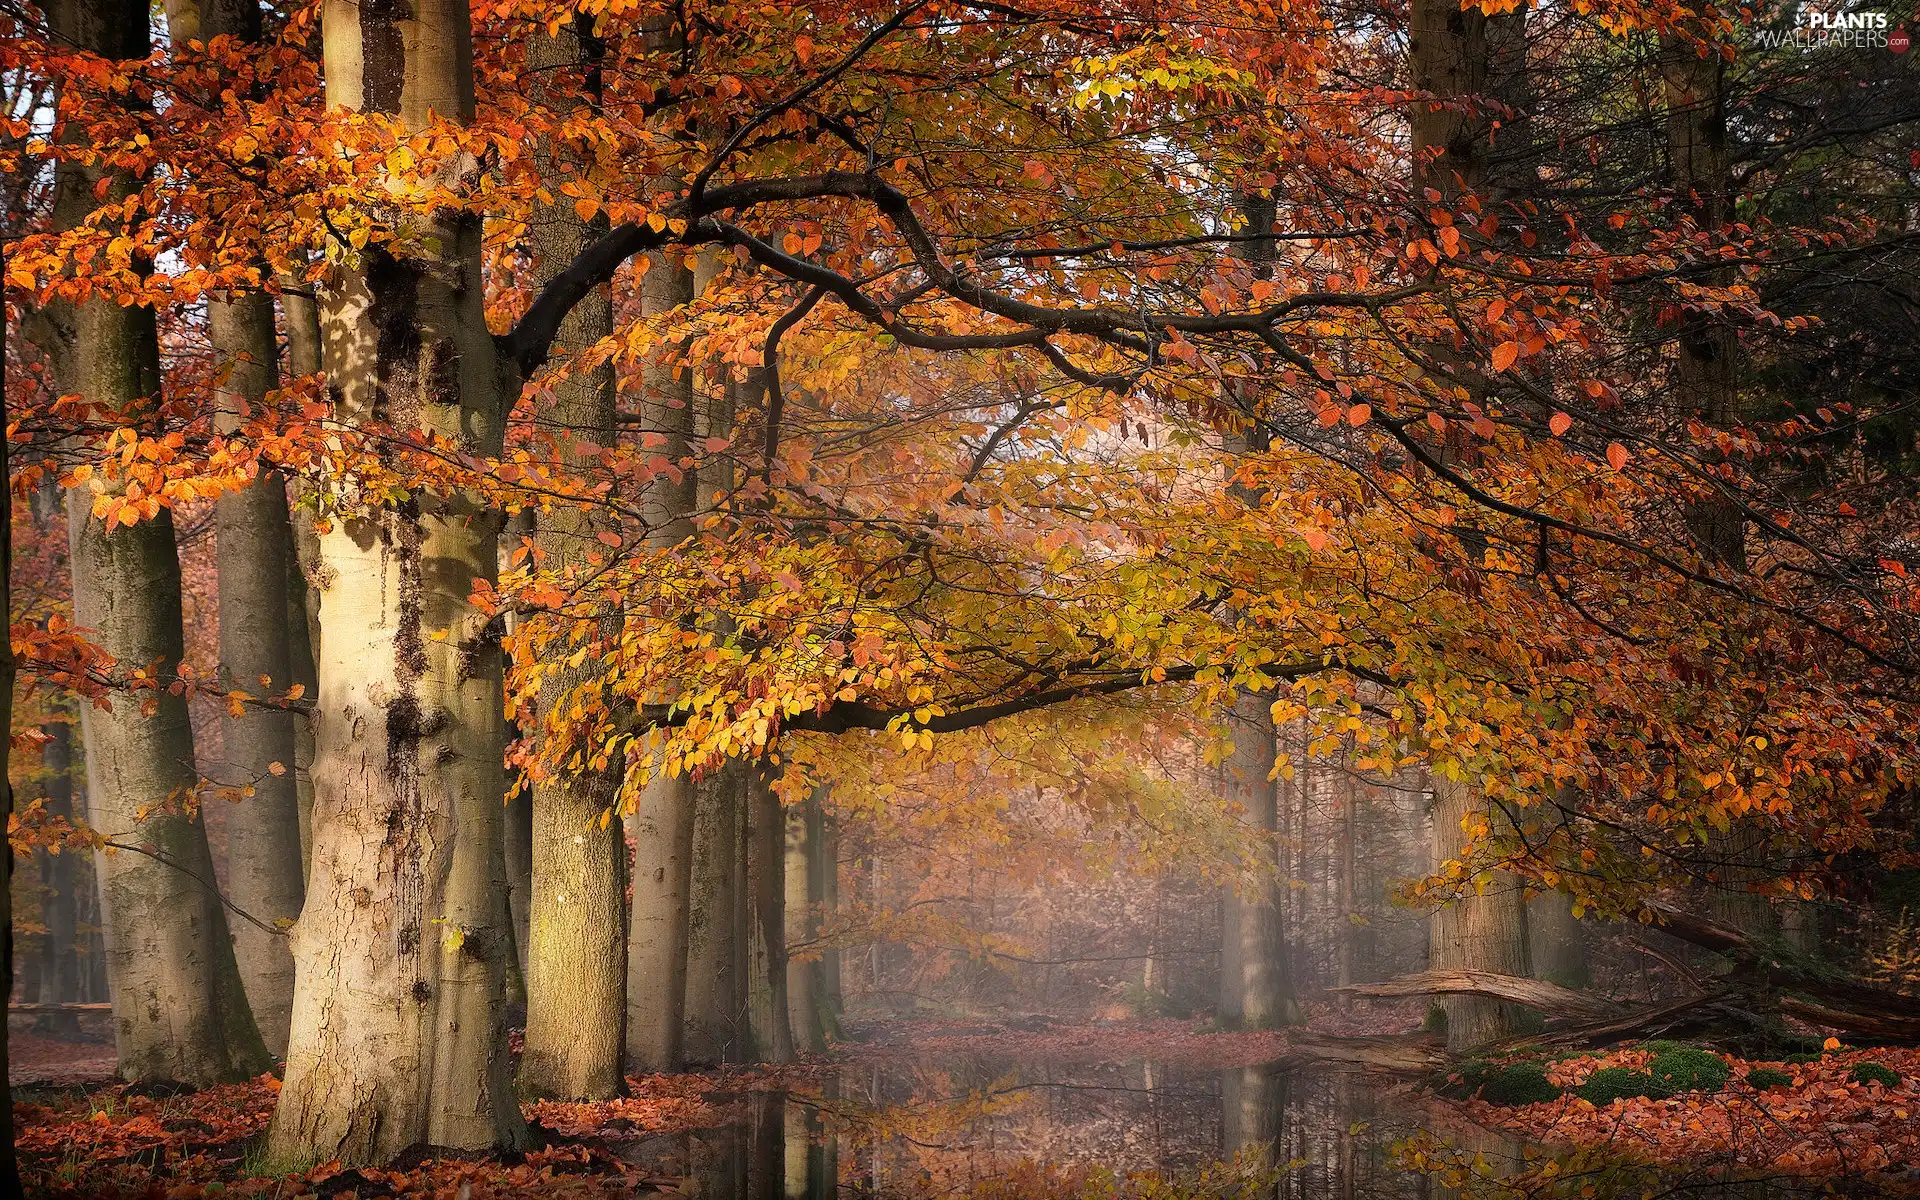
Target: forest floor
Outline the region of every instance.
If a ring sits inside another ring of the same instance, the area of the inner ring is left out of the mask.
[[[1722,1091],[1687,1093],[1668,1098],[1635,1097],[1597,1106],[1572,1090],[1606,1067],[1645,1071],[1655,1055],[1637,1048],[1565,1059],[1546,1065],[1547,1081],[1565,1090],[1555,1100],[1523,1105],[1502,1105],[1479,1099],[1454,1102],[1459,1112],[1477,1125],[1505,1129],[1535,1143],[1605,1150],[1611,1155],[1686,1168],[1715,1162],[1733,1169],[1813,1178],[1862,1177],[1901,1189],[1920,1188],[1920,1049],[1833,1049],[1811,1062],[1749,1060],[1723,1055],[1732,1076]],[[1879,1066],[1898,1078],[1890,1083],[1861,1077],[1863,1065]],[[1748,1079],[1753,1071],[1776,1072],[1774,1086],[1757,1086]]]
[[[512,1196],[586,1200],[670,1187],[687,1173],[685,1133],[744,1120],[754,1092],[816,1091],[850,1060],[983,1058],[1066,1063],[1154,1062],[1197,1072],[1270,1062],[1288,1053],[1285,1032],[1214,1032],[1203,1022],[1168,1019],[1077,1021],[1031,1016],[978,1021],[901,1019],[857,1029],[863,1041],[789,1067],[632,1078],[630,1097],[596,1104],[532,1103],[525,1110],[547,1147],[509,1158],[405,1159],[384,1170],[343,1170],[331,1163],[297,1174],[265,1174],[256,1147],[274,1106],[279,1082],[271,1077],[198,1091],[112,1083],[110,1046],[16,1035],[12,1044],[17,1136],[29,1195],[66,1198],[338,1197],[435,1196],[473,1200]],[[1595,1148],[1640,1161],[1695,1166],[1709,1160],[1739,1169],[1812,1176],[1869,1174],[1893,1183],[1920,1185],[1920,1050],[1841,1050],[1805,1064],[1755,1063],[1729,1058],[1733,1079],[1722,1093],[1590,1104],[1570,1091],[1604,1066],[1643,1068],[1648,1052],[1630,1050],[1551,1063],[1548,1079],[1568,1092],[1549,1102],[1506,1107],[1481,1100],[1431,1102],[1466,1120],[1540,1145]],[[1410,1008],[1380,1006],[1349,1013],[1322,1008],[1309,1012],[1316,1034],[1364,1034],[1407,1029],[1416,1015]],[[1856,1066],[1878,1062],[1900,1076],[1893,1085],[1852,1079]],[[1766,1090],[1745,1082],[1749,1070],[1763,1066],[1783,1072],[1792,1081]]]

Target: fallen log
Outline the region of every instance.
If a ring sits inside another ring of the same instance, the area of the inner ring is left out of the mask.
[[[1443,1039],[1427,1034],[1412,1034],[1342,1037],[1292,1030],[1288,1035],[1289,1059],[1300,1058],[1321,1062],[1335,1062],[1395,1072],[1429,1074],[1444,1067],[1449,1060]]]
[[[1395,998],[1443,994],[1472,994],[1512,1002],[1550,1016],[1601,1018],[1619,1014],[1622,1002],[1571,989],[1549,982],[1482,971],[1461,969],[1425,971],[1380,982],[1349,985],[1330,989],[1335,992],[1374,998]]]
[[[1920,998],[1832,975],[1827,968],[1704,917],[1657,902],[1647,905],[1652,927],[1680,940],[1733,958],[1731,973],[1705,981],[1679,970],[1695,993],[1675,1000],[1635,1005],[1533,979],[1469,970],[1426,971],[1385,981],[1335,988],[1335,992],[1379,998],[1468,993],[1512,1002],[1552,1018],[1546,1031],[1497,1044],[1502,1048],[1530,1044],[1603,1045],[1633,1038],[1704,1035],[1767,1042],[1778,1035],[1770,1014],[1782,1014],[1816,1025],[1874,1041],[1920,1042]]]

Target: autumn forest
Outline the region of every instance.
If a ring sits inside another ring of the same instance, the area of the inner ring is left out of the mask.
[[[371,1196],[1584,1197],[1920,1194],[1920,84],[1901,9],[1659,0],[6,0],[0,10],[0,267],[4,305],[9,843],[5,1196]]]

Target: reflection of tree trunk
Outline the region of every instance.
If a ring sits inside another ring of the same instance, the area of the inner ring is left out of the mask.
[[[690,1151],[691,1196],[701,1200],[742,1200],[747,1194],[751,1128],[735,1121],[709,1130],[699,1131],[692,1135]]]
[[[1430,963],[1434,970],[1474,970],[1509,976],[1528,975],[1524,889],[1520,881],[1509,873],[1497,870],[1434,913],[1430,927]],[[1474,784],[1454,781],[1438,770],[1433,775],[1434,868],[1461,855],[1471,840],[1466,828],[1490,820],[1487,803]],[[1457,1050],[1496,1041],[1519,1033],[1523,1025],[1523,1010],[1506,1002],[1482,996],[1451,995],[1442,1002],[1448,1018],[1448,1046]]]
[[[1222,1072],[1222,1099],[1223,1157],[1238,1158],[1241,1165],[1251,1170],[1265,1169],[1277,1165],[1277,1143],[1283,1132],[1283,1116],[1288,1097],[1287,1076],[1282,1072],[1261,1065],[1241,1068],[1230,1068]]]
[[[833,1140],[826,1132],[819,1108],[812,1104],[800,1102],[788,1095],[785,1110],[785,1200],[833,1200],[838,1195]]]
[[[751,1095],[749,1124],[751,1145],[743,1200],[783,1200],[786,1190],[786,1160],[787,1132],[785,1115],[787,1100],[785,1093],[776,1091],[757,1091]]]

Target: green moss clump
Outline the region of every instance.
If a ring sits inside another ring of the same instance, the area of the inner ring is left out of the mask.
[[[1603,1107],[1616,1100],[1638,1098],[1665,1099],[1673,1093],[1651,1074],[1624,1067],[1608,1067],[1595,1071],[1585,1082],[1575,1089],[1575,1094],[1598,1107]]]
[[[1470,1060],[1456,1066],[1436,1079],[1434,1089],[1439,1095],[1451,1099],[1468,1099],[1475,1095],[1484,1084],[1496,1074],[1499,1069],[1495,1064],[1482,1060]]]
[[[1537,1062],[1522,1062],[1506,1066],[1486,1080],[1479,1090],[1480,1098],[1500,1105],[1525,1105],[1552,1101],[1562,1095],[1562,1090],[1548,1080],[1544,1067]]]
[[[1879,1083],[1888,1088],[1899,1086],[1901,1079],[1899,1074],[1882,1064],[1874,1062],[1863,1062],[1855,1065],[1848,1076],[1852,1082],[1864,1084],[1871,1083]]]
[[[1446,1009],[1438,1004],[1431,1004],[1423,1019],[1421,1027],[1424,1033],[1443,1035],[1448,1032],[1448,1018]]]
[[[1801,1065],[1818,1062],[1823,1056],[1817,1053],[1797,1053],[1786,1056],[1782,1061],[1788,1064]]]
[[[1757,1090],[1765,1090],[1792,1085],[1793,1077],[1788,1073],[1767,1067],[1757,1067],[1748,1071],[1745,1077],[1745,1082]]]
[[[1725,1087],[1732,1073],[1724,1060],[1709,1051],[1681,1046],[1657,1053],[1648,1072],[1672,1094],[1683,1092],[1718,1092]]]

